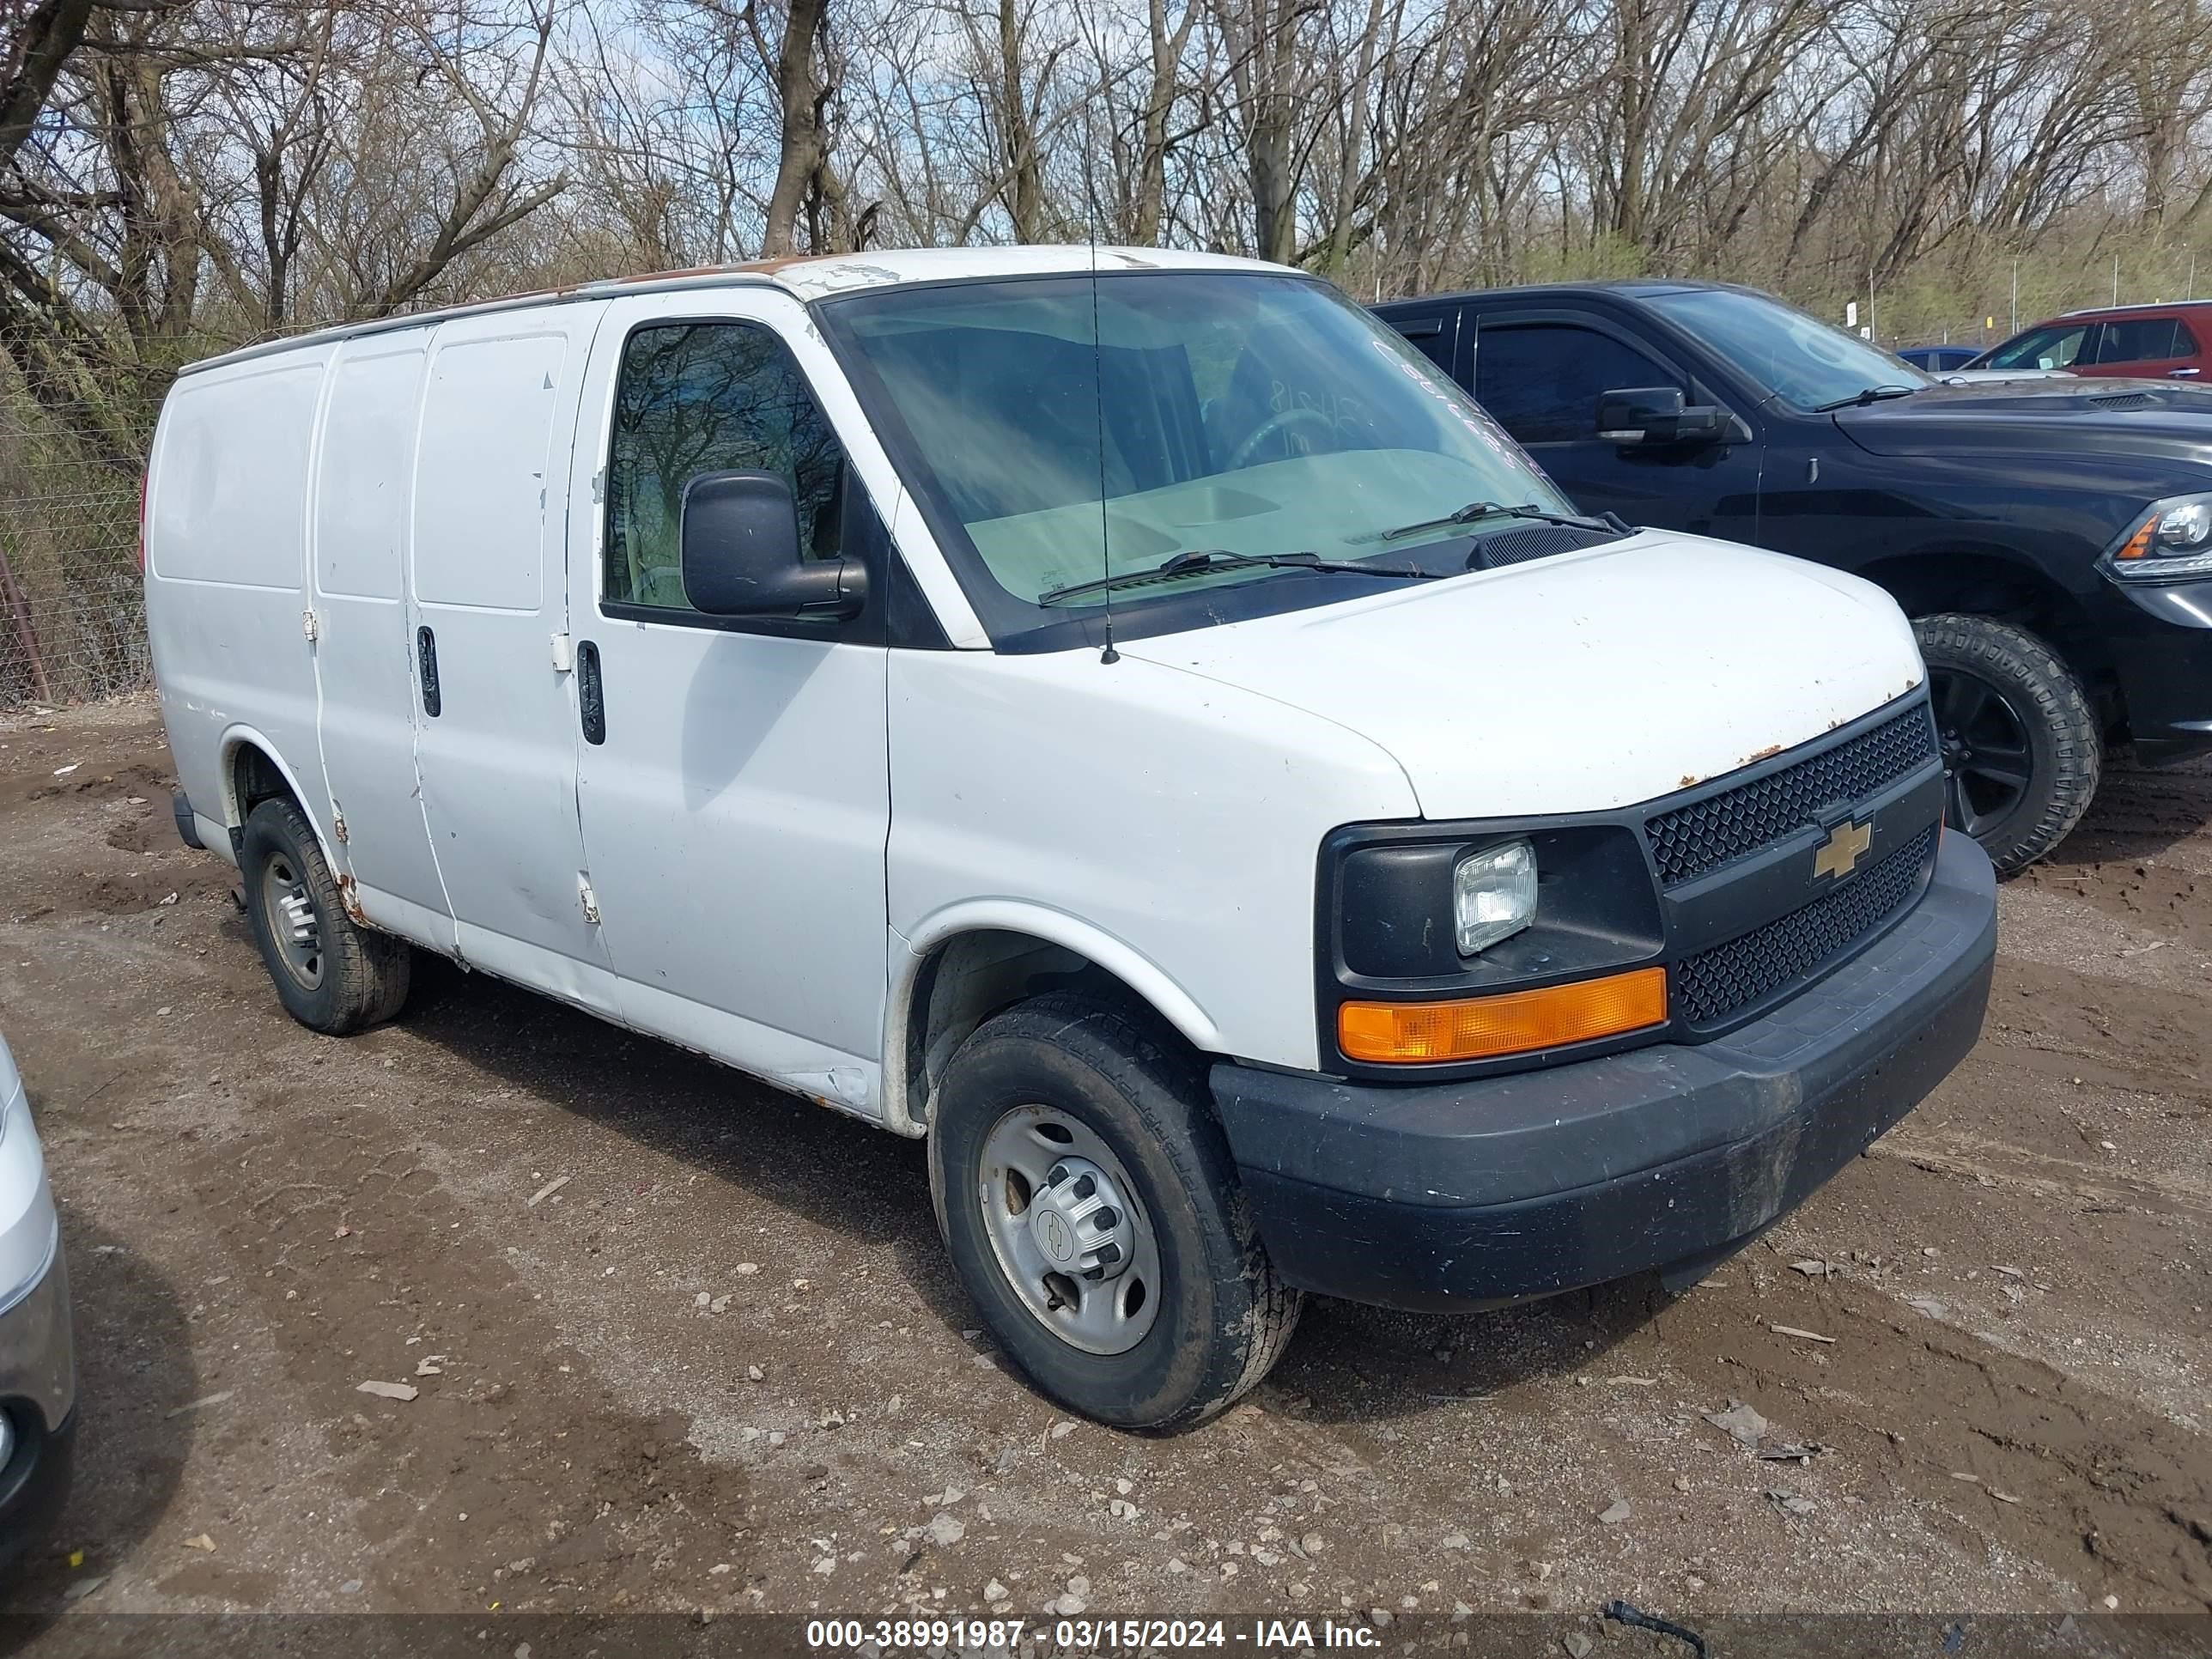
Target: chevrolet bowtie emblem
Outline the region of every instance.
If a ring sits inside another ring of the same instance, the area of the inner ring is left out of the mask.
[[[1870,821],[1865,823],[1844,823],[1838,825],[1815,854],[1814,871],[1816,878],[1825,875],[1840,879],[1850,873],[1859,858],[1869,849],[1874,828]]]

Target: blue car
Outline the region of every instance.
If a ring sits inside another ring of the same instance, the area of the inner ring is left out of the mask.
[[[1942,374],[1962,368],[1981,354],[1983,348],[1978,346],[1942,344],[1917,346],[1900,349],[1893,355],[1929,373]]]

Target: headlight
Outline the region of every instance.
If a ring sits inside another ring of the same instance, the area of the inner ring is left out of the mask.
[[[2212,501],[2199,498],[2172,507],[2160,516],[2156,539],[2160,547],[2183,550],[2197,549],[2212,539]]]
[[[1454,866],[1452,886],[1457,948],[1462,957],[1473,956],[1531,926],[1537,908],[1537,866],[1532,843],[1522,838],[1468,855]]]
[[[2166,581],[2212,574],[2212,494],[2172,498],[2154,504],[2106,555],[2105,568],[2114,577],[2132,580]]]

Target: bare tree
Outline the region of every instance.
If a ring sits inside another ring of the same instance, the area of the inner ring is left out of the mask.
[[[772,64],[781,115],[781,143],[775,185],[769,201],[761,251],[765,257],[782,257],[796,251],[794,234],[799,212],[810,192],[834,199],[841,191],[826,176],[830,138],[823,114],[836,88],[820,66],[826,0],[787,0],[781,31],[772,46],[764,31],[757,0],[748,0],[741,15],[763,63]]]
[[[119,465],[133,465],[155,399],[173,368],[207,338],[245,337],[308,318],[389,314],[442,289],[477,252],[555,199],[565,178],[526,162],[557,23],[548,0],[469,0],[442,12],[248,0],[116,0],[74,18],[58,0],[18,43],[3,97],[17,140],[0,164],[0,339],[33,397]]]

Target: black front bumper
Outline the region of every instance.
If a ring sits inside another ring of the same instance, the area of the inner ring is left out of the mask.
[[[1995,881],[1988,860],[1966,836],[1945,836],[1930,887],[1919,903],[1864,951],[1771,1013],[1709,1043],[1660,1045],[1505,1077],[1425,1086],[1366,1086],[1221,1062],[1211,1084],[1256,1223],[1275,1266],[1294,1285],[1353,1301],[1441,1311],[1553,1293],[1722,1255],[1796,1206],[1917,1103],[1969,1051],[1980,1031],[1995,956]]]
[[[2212,750],[2212,580],[2170,584],[2127,583],[2107,580],[2108,645],[2116,664],[2130,738],[2138,761],[2149,765],[2170,764]]]

